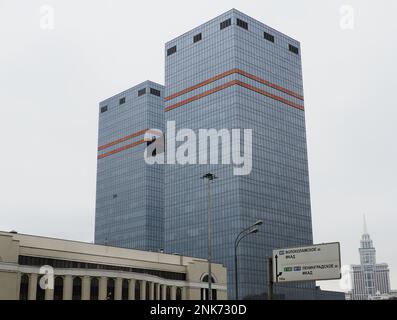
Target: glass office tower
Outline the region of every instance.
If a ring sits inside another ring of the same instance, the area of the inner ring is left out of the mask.
[[[166,43],[165,50],[165,121],[175,121],[177,130],[184,128],[192,129],[196,132],[200,129],[252,129],[252,171],[247,175],[234,175],[233,164],[207,165],[165,165],[165,248],[167,252],[207,258],[207,183],[199,177],[210,171],[220,177],[212,183],[213,246],[213,260],[228,267],[228,297],[234,299],[234,240],[239,232],[259,219],[264,221],[259,232],[243,239],[238,249],[239,298],[265,298],[267,293],[266,260],[273,249],[291,246],[312,244],[312,231],[310,198],[300,46],[299,42],[233,9]],[[315,282],[305,282],[275,287],[279,298],[315,298]]]
[[[144,135],[147,130],[152,128],[163,130],[164,120],[163,86],[152,82],[146,81],[99,103],[99,124],[96,202],[95,229],[95,243],[130,248],[157,251],[164,248],[163,238],[164,214],[164,181],[163,176],[164,166],[158,165],[147,165],[144,159],[144,150],[149,142],[144,140]]]

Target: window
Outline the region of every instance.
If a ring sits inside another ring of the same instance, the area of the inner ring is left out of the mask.
[[[29,277],[27,274],[23,274],[21,277],[20,287],[19,300],[28,300],[29,279]]]
[[[156,89],[152,88],[150,88],[150,93],[153,95],[160,97],[160,91]]]
[[[237,24],[238,26],[243,28],[247,30],[248,30],[248,23],[242,20],[237,18]]]
[[[119,100],[119,105],[126,103],[125,102],[125,97],[121,98]]]
[[[135,300],[140,300],[141,296],[141,282],[138,280],[136,280],[135,283]]]
[[[176,290],[176,300],[182,300],[182,289],[179,287],[177,287]]]
[[[150,300],[150,286],[149,282],[146,282],[146,295],[145,299],[148,300]]]
[[[55,278],[54,283],[54,300],[63,300],[63,278],[59,276]]]
[[[231,25],[231,20],[230,18],[220,23],[220,30],[221,30]]]
[[[43,277],[38,276],[37,280],[36,295],[36,300],[45,300],[45,289],[41,288],[40,279]]]
[[[138,97],[143,95],[146,94],[146,88],[145,88],[138,90]]]
[[[153,294],[154,292],[153,296],[154,300],[159,300],[159,297],[157,295],[158,292],[157,287],[160,285],[155,283],[153,284],[154,288],[154,290]]]
[[[110,278],[107,281],[107,292],[106,299],[109,300],[114,300],[115,287],[115,283],[114,279]]]
[[[195,43],[201,40],[202,40],[202,33],[200,33],[198,34],[193,37],[193,43]]]
[[[103,113],[107,111],[108,109],[107,105],[102,107],[101,107],[100,111],[102,112],[100,113]]]
[[[177,48],[178,47],[174,46],[168,49],[167,50],[167,56],[169,56],[175,53],[176,53],[177,49]]]
[[[264,32],[264,39],[265,39],[269,41],[274,43],[274,36],[266,32]]]
[[[209,298],[209,289],[207,288],[201,288],[201,295],[200,299],[203,300],[208,300]],[[212,294],[212,300],[217,300],[217,290],[215,289],[213,289],[211,290]],[[206,275],[202,278],[202,282],[208,282],[209,278],[208,275]],[[213,277],[211,277],[211,282],[214,283],[215,283],[215,281]]]
[[[200,296],[200,300],[209,300],[209,293],[208,295],[209,289],[207,288],[201,288]],[[217,300],[217,291],[216,289],[212,289],[212,300]]]
[[[117,194],[113,194],[113,199],[116,199],[118,195]]]
[[[130,282],[126,279],[123,279],[122,284],[122,300],[128,300],[129,283]]]
[[[72,300],[81,300],[81,293],[82,285],[82,281],[80,277],[75,277],[73,280],[72,298]]]
[[[99,298],[99,282],[98,278],[93,278],[91,279],[90,288],[90,300],[98,300]]]
[[[296,54],[299,54],[299,49],[296,47],[290,44],[289,45],[289,51],[290,51]]]

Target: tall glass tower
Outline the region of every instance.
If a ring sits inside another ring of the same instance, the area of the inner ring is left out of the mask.
[[[207,185],[200,177],[209,171],[220,177],[212,184],[213,260],[226,265],[228,272],[228,296],[234,298],[234,240],[239,232],[259,219],[264,221],[258,233],[248,236],[241,242],[238,252],[239,270],[239,298],[266,298],[266,260],[271,254],[272,249],[312,244],[312,229],[302,76],[300,43],[293,39],[234,9],[233,9],[166,43],[165,50],[165,121],[175,121],[177,129],[187,128],[192,129],[197,133],[199,129],[252,129],[252,170],[246,175],[235,175],[232,164],[194,165],[166,165],[165,170],[165,247],[167,252],[203,257],[207,257]],[[282,286],[277,286],[275,290],[280,298],[313,298],[316,290],[314,281]],[[241,152],[245,147],[241,141]]]

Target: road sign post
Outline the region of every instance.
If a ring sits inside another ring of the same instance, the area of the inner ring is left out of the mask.
[[[268,260],[268,296],[268,300],[272,300],[273,298],[273,261],[272,257],[269,257]]]
[[[298,247],[273,250],[272,280],[276,283],[296,281],[323,280],[341,279],[340,245],[337,241],[333,243],[329,243]]]

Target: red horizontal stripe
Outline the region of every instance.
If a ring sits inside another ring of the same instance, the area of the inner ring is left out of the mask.
[[[237,73],[238,73],[253,80],[266,85],[267,86],[271,87],[277,90],[285,93],[301,100],[304,100],[303,96],[300,95],[285,88],[265,80],[241,70],[237,69]]]
[[[192,97],[179,102],[164,109],[166,112],[179,107],[186,104],[204,97],[216,92],[222,90],[231,86],[237,84],[237,80],[234,80],[212,89],[205,92]]]
[[[248,89],[256,92],[269,97],[273,99],[281,102],[295,108],[302,110],[304,110],[304,106],[296,104],[297,103],[292,102],[281,97],[276,95],[274,95],[264,90],[257,88],[253,86],[240,81],[236,81],[238,82],[237,84]]]
[[[161,131],[145,129],[137,132],[124,137],[111,142],[101,146],[98,149],[98,151],[100,151],[109,147],[120,143],[133,138],[139,136],[148,132],[155,135],[162,135],[162,133]]]
[[[141,135],[145,133],[148,129],[144,129],[124,137],[106,144],[99,147],[98,146],[98,151],[105,149],[109,147],[125,141]]]
[[[165,97],[165,101],[168,101],[182,95],[204,86],[218,80],[223,78],[229,75],[237,73],[253,80],[280,91],[299,99],[303,101],[304,97],[296,93],[285,88],[275,84],[251,74],[240,69],[235,68],[215,76],[202,82],[173,94],[167,97]]]
[[[211,94],[232,86],[234,85],[238,85],[253,91],[271,98],[281,102],[297,109],[304,110],[304,106],[295,103],[276,95],[270,93],[266,91],[245,83],[238,80],[233,80],[222,85],[202,93],[181,101],[177,103],[165,108],[165,112],[169,111],[189,103],[202,98]]]
[[[101,159],[114,154],[131,148],[139,145],[146,142],[144,139],[142,139],[140,140],[135,142],[121,147],[115,149],[106,153],[99,155],[98,155],[97,159]]]

